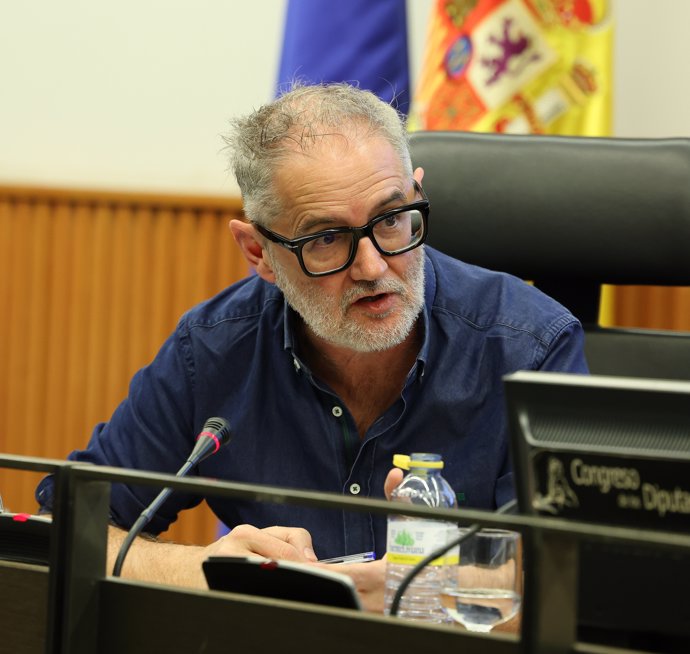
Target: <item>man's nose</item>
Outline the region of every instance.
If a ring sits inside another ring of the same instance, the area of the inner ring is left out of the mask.
[[[359,240],[357,252],[353,263],[350,269],[350,274],[353,279],[358,280],[374,280],[380,278],[388,268],[388,264],[385,257],[378,251],[369,237],[364,237]]]

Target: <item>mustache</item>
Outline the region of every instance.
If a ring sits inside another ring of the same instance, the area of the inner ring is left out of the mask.
[[[345,291],[341,299],[341,307],[345,310],[353,302],[365,295],[377,295],[387,293],[394,293],[404,296],[408,293],[405,286],[402,282],[395,280],[372,280],[370,281],[360,281],[355,285]]]

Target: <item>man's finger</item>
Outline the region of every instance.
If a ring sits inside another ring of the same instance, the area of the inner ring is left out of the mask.
[[[316,561],[317,559],[313,546],[311,534],[307,530],[300,528],[292,528],[277,526],[267,528],[263,531],[293,546],[296,551],[303,556],[298,560]]]
[[[384,483],[384,492],[387,499],[390,500],[392,492],[403,480],[404,474],[403,470],[396,468],[392,468],[389,472]]]
[[[296,534],[291,532],[299,532],[303,530],[278,527],[266,529],[258,529],[251,525],[245,524],[237,526],[228,534],[212,545],[210,555],[249,556],[253,555],[275,559],[285,559],[294,561],[305,562],[310,560],[304,552],[305,547],[301,544],[305,538],[304,534]],[[294,538],[298,544],[297,547],[289,542],[289,538]]]

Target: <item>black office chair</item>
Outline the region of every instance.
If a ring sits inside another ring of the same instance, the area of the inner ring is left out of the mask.
[[[492,269],[505,271],[530,281],[570,309],[585,325],[587,355],[592,373],[682,379],[690,379],[690,333],[599,327],[598,321],[601,284],[690,286],[690,139],[628,139],[511,135],[458,132],[415,132],[410,136],[413,165],[425,168],[424,187],[431,201],[429,244],[461,260]]]

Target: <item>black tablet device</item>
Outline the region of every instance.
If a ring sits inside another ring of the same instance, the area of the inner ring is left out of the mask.
[[[52,520],[44,517],[19,513],[0,513],[0,559],[32,564],[49,565],[50,539]]]
[[[359,598],[352,579],[345,574],[309,565],[285,561],[268,560],[258,557],[209,557],[202,565],[207,582],[210,589],[344,608],[361,609]]]

